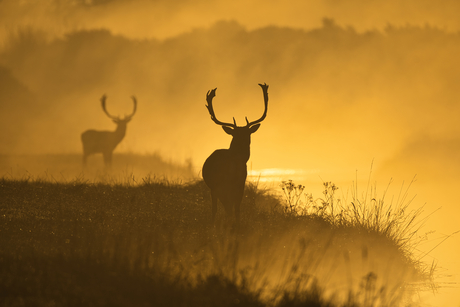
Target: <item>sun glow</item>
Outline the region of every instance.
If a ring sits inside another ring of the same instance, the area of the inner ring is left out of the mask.
[[[319,170],[308,170],[310,171],[299,169],[295,169],[273,168],[265,168],[267,169],[253,170],[248,170],[248,177],[251,179],[258,178],[262,182],[277,181],[286,180],[290,179],[298,181],[305,181],[305,174],[314,174],[319,172]]]

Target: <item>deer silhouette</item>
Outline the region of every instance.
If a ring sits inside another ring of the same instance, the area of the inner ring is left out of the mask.
[[[228,216],[232,216],[234,209],[235,220],[238,225],[240,218],[240,206],[243,196],[247,174],[247,162],[250,156],[250,152],[251,134],[255,132],[259,129],[261,122],[266,118],[268,107],[268,84],[259,84],[263,90],[265,109],[262,117],[255,121],[249,122],[246,116],[246,126],[238,127],[233,117],[233,124],[219,121],[216,117],[213,107],[212,101],[216,94],[216,88],[207,92],[206,98],[207,102],[206,106],[212,119],[216,124],[221,126],[225,132],[233,137],[229,149],[219,149],[213,152],[206,160],[202,169],[202,176],[206,184],[211,189],[212,207],[212,222],[214,223],[217,210],[217,202],[220,200]]]
[[[103,154],[104,163],[106,168],[110,168],[112,163],[112,155],[115,148],[122,140],[125,136],[126,133],[127,123],[131,120],[135,113],[137,108],[137,100],[133,95],[132,98],[134,105],[133,113],[122,118],[113,116],[109,114],[106,108],[106,102],[107,96],[103,95],[100,100],[104,112],[117,126],[116,131],[105,131],[87,130],[81,134],[81,139],[83,146],[83,166],[86,166],[87,157],[92,154],[99,153]]]

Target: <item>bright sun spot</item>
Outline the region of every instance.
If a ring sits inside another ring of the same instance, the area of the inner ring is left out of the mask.
[[[291,179],[292,180],[303,180],[307,174],[319,173],[319,170],[315,169],[308,170],[298,169],[271,168],[265,168],[267,169],[248,170],[248,177],[256,178],[260,177],[260,181],[275,181]]]

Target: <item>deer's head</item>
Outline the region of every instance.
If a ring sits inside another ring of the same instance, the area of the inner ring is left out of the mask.
[[[133,108],[133,112],[129,115],[125,115],[123,118],[119,117],[113,116],[107,111],[106,106],[106,102],[107,96],[103,95],[101,99],[101,102],[102,108],[104,112],[108,117],[112,119],[113,122],[119,126],[126,127],[126,124],[131,120],[135,113],[137,108],[137,101],[135,97],[133,96],[131,97],[133,101],[134,106]]]
[[[231,149],[237,149],[247,147],[250,143],[250,137],[252,133],[256,132],[259,128],[261,123],[265,118],[267,114],[268,106],[268,84],[259,84],[263,91],[265,108],[262,117],[257,120],[249,122],[246,116],[246,125],[238,127],[234,118],[233,119],[233,123],[228,123],[219,121],[216,117],[213,107],[212,101],[216,94],[216,88],[207,92],[206,99],[208,104],[206,106],[208,110],[212,120],[217,124],[221,126],[226,133],[233,136],[232,142],[230,146]]]

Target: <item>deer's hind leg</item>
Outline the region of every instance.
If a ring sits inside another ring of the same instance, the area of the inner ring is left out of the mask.
[[[234,204],[235,214],[235,220],[237,225],[239,224],[240,220],[240,207],[243,199],[244,191],[244,185],[242,190],[241,188],[241,192],[236,194],[234,200],[233,199]]]

